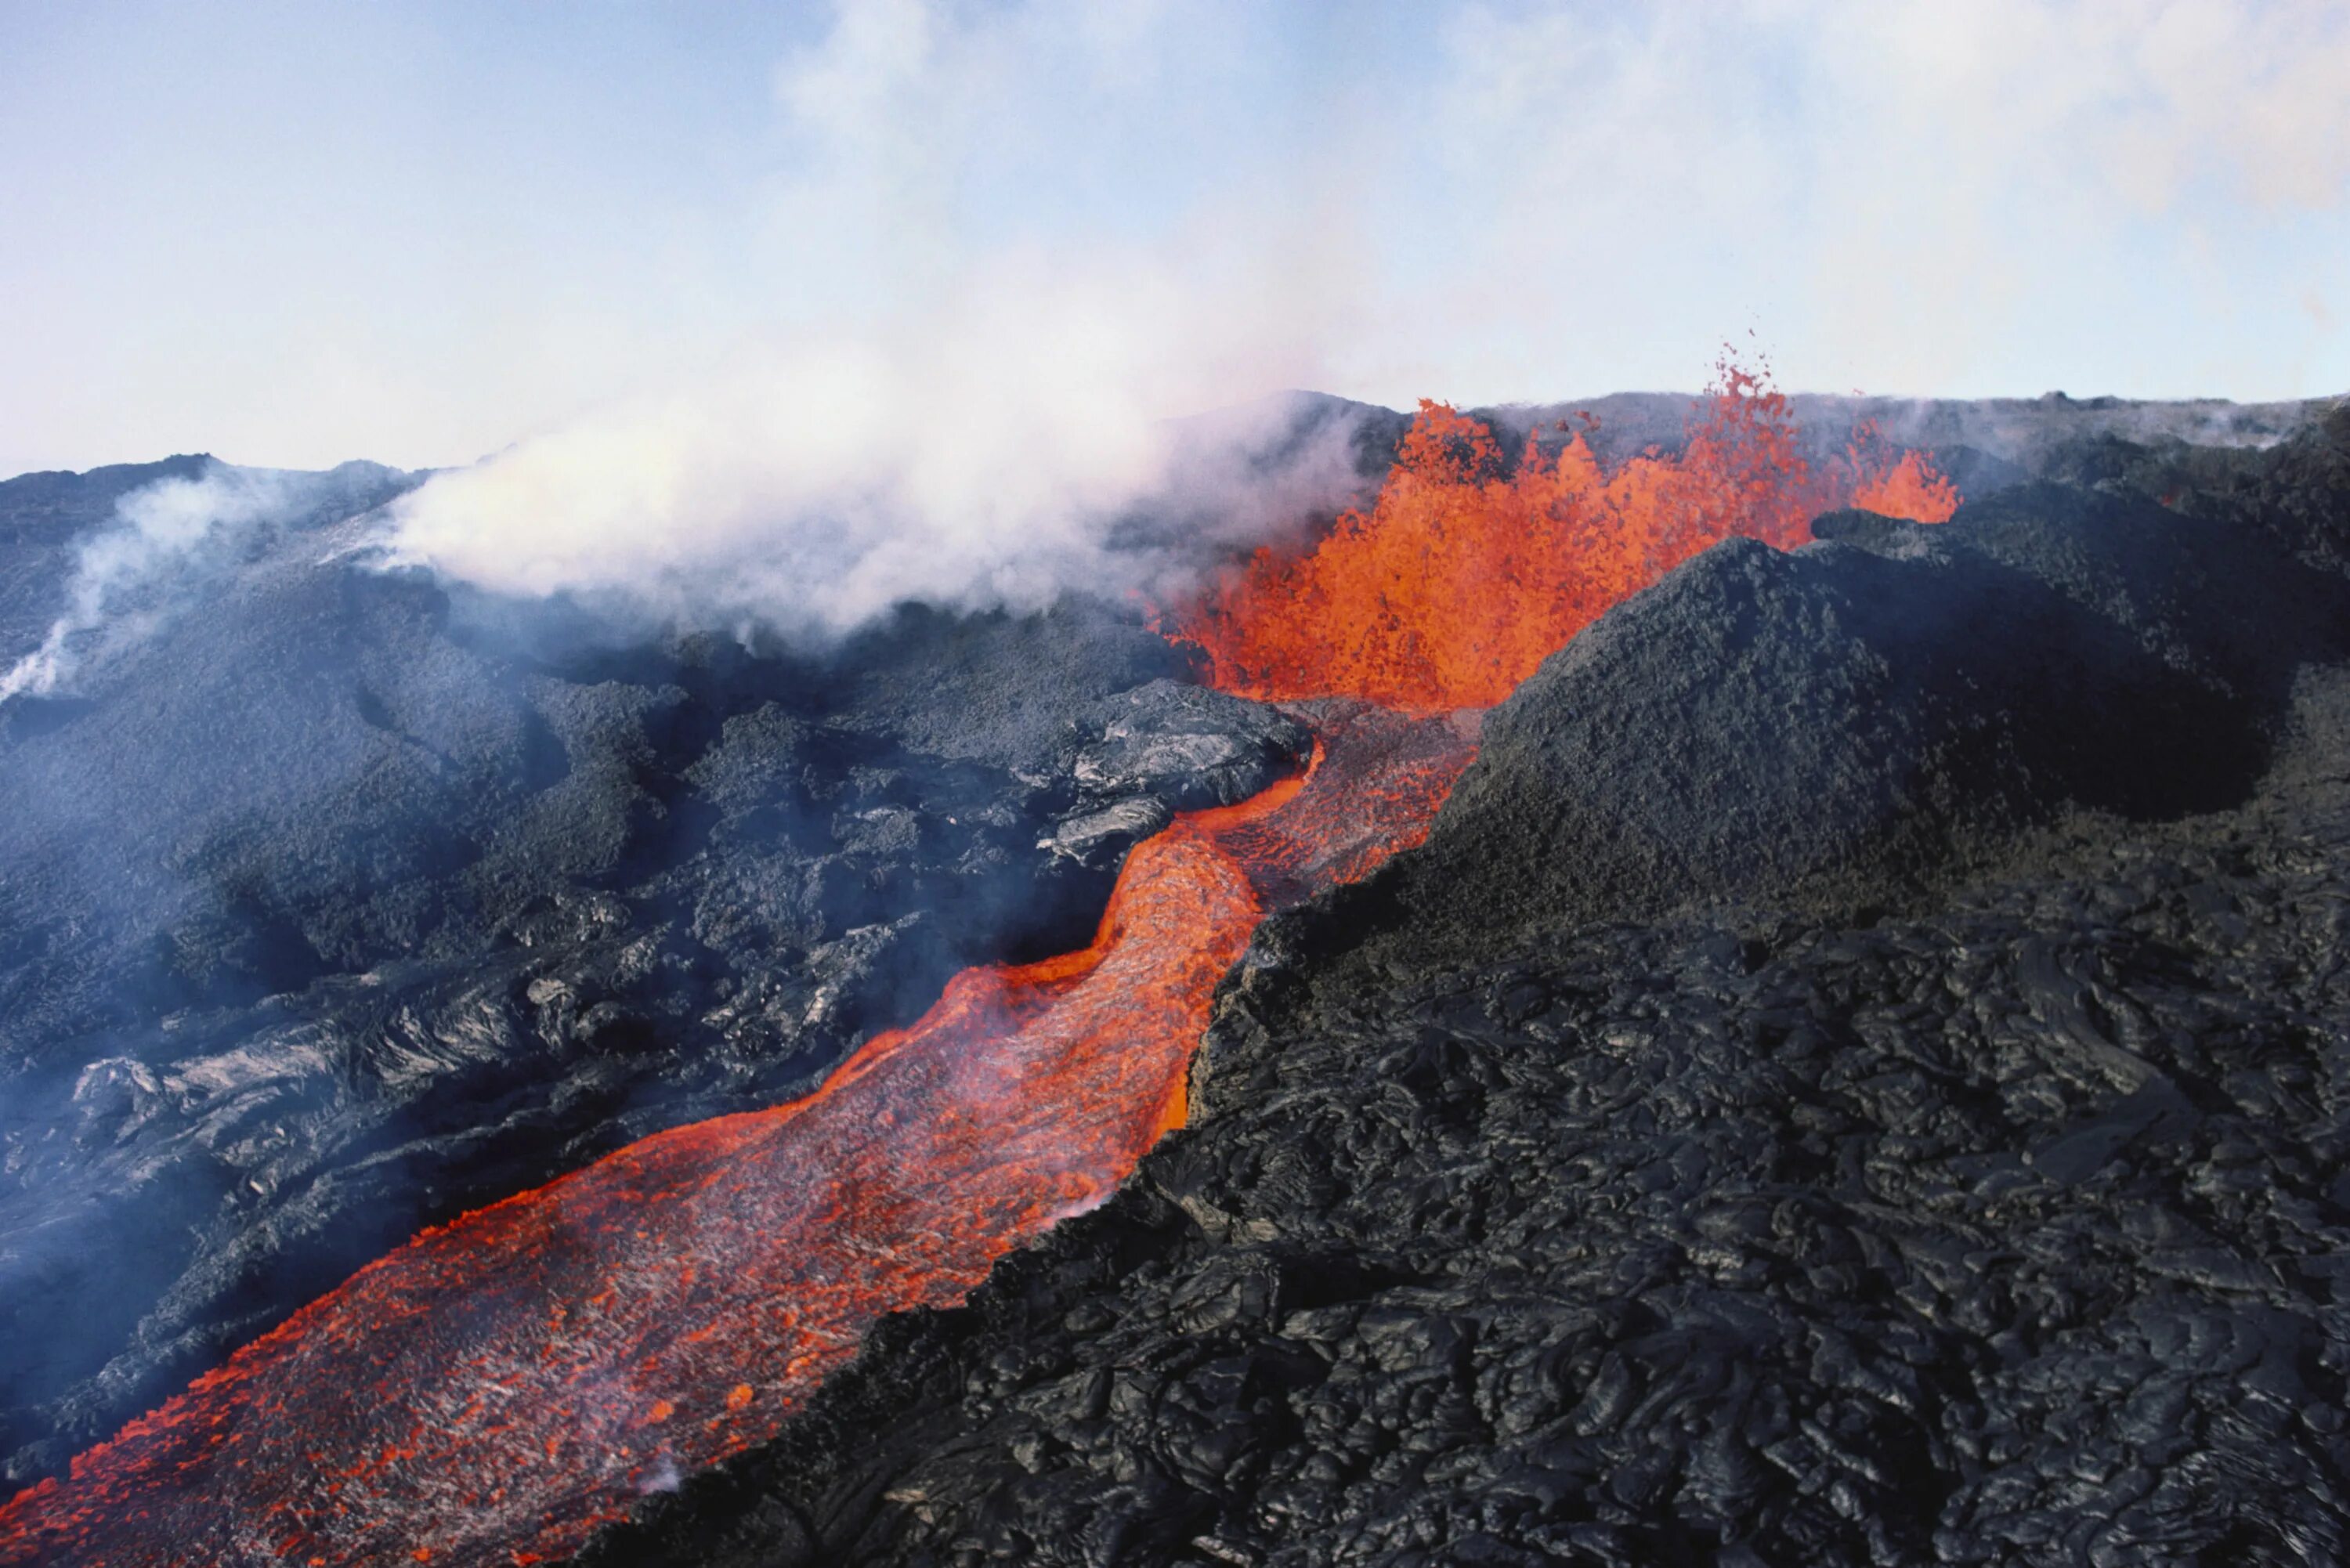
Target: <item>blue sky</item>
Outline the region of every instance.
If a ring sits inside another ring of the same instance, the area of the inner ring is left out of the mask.
[[[409,465],[461,462],[638,400],[775,384],[821,344],[893,344],[972,396],[998,365],[1005,380],[1165,413],[1302,384],[1382,401],[1541,400],[1700,382],[1720,342],[1753,332],[1791,387],[1912,393],[2299,396],[2350,387],[2350,7],[2133,0],[1495,5],[857,1],[840,5],[0,4],[0,473],[210,450],[242,462],[312,466],[358,455]]]

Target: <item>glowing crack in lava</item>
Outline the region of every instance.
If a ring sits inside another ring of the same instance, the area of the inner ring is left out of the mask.
[[[791,1105],[691,1125],[642,1140],[577,1173],[459,1219],[373,1264],[76,1464],[69,1482],[35,1489],[0,1512],[0,1563],[525,1563],[568,1552],[643,1492],[763,1440],[883,1312],[959,1302],[1012,1245],[1106,1198],[1182,1111],[1183,1081],[1215,988],[1266,911],[1355,876],[1422,835],[1471,751],[1455,727],[1357,704],[1327,704],[1309,714],[1322,741],[1311,772],[1239,806],[1190,815],[1132,851],[1092,947],[1022,968],[965,971],[920,1022],[867,1044],[815,1095]]]
[[[1958,496],[1924,457],[1889,452],[1866,429],[1824,476],[1797,460],[1784,400],[1728,366],[1723,385],[1679,458],[1648,454],[1605,474],[1579,439],[1503,474],[1491,434],[1441,405],[1425,404],[1374,512],[1348,516],[1309,554],[1259,556],[1237,576],[1167,620],[1205,648],[1219,685],[1304,705],[1320,741],[1312,769],[1240,806],[1190,815],[1131,852],[1091,947],[1034,965],[964,971],[919,1023],[867,1043],[811,1097],[657,1134],[575,1174],[427,1231],[244,1348],[182,1395],[0,1509],[0,1563],[527,1563],[570,1552],[642,1493],[766,1439],[882,1313],[958,1303],[1013,1246],[1104,1199],[1183,1112],[1186,1070],[1218,984],[1264,914],[1357,877],[1421,838],[1472,750],[1461,723],[1355,701],[1432,713],[1492,702],[1604,608],[1728,533],[1797,544],[1814,511],[1851,503],[1926,521],[1949,517]]]

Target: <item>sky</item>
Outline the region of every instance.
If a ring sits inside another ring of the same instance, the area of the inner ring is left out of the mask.
[[[1659,4],[1223,4],[1217,0],[844,0],[839,4],[158,4],[0,0],[0,474],[209,451],[238,463],[452,465],[536,440],[602,450],[617,408],[660,408],[671,427],[730,424],[736,452],[782,421],[824,421],[834,375],[941,432],[1000,384],[1020,387],[988,441],[1059,440],[1062,424],[1019,410],[1107,401],[1135,416],[1223,406],[1284,386],[1403,406],[1424,395],[1471,404],[1699,386],[1725,339],[1759,346],[1789,389],[1944,395],[2303,396],[2350,390],[2350,11],[2332,0],[2186,4],[2172,0],[1663,0]],[[652,467],[693,462],[694,444],[639,443]]]

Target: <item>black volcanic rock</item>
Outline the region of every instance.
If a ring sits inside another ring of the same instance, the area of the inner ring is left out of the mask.
[[[894,1320],[775,1449],[657,1507],[591,1561],[636,1563],[2333,1563],[2349,1548],[2350,1459],[2338,1417],[2349,1338],[2333,1295],[2345,1245],[2338,1054],[2303,1020],[2350,1016],[2334,950],[2350,830],[2334,750],[2320,790],[2124,845],[2080,843],[2033,875],[1976,888],[1926,919],[1869,927],[1686,922],[1523,937],[1471,966],[1363,978],[1293,974],[1297,992],[1227,1008],[1208,1103],[1114,1202],[1000,1269],[968,1311]]]
[[[2340,1063],[2345,704],[2336,678],[2350,435],[2339,410],[2076,402],[1901,406],[1803,401],[1807,451],[1833,451],[1859,413],[1942,451],[1981,499],[1941,530],[1846,514],[1794,557],[1718,551],[1593,631],[1493,718],[1484,760],[1424,851],[1349,895],[1266,928],[1224,996],[1185,1132],[1109,1207],[1006,1263],[969,1312],[894,1319],[776,1448],[701,1483],[599,1549],[608,1562],[2334,1562],[2344,1512]],[[956,964],[1067,949],[1089,934],[1119,855],[1178,808],[1249,794],[1303,744],[1285,718],[1180,686],[1184,664],[1130,613],[1077,602],[1030,618],[905,609],[830,649],[615,628],[567,603],[511,604],[379,566],[369,510],[415,478],[354,464],[296,481],[305,504],[213,550],[186,600],[90,662],[67,695],[0,706],[0,1404],[8,1478],[42,1474],[423,1224],[541,1180],[656,1127],[796,1094],[870,1030],[911,1017]],[[14,659],[58,613],[77,549],[137,484],[205,473],[194,461],[0,485],[0,630]],[[1375,481],[1404,419],[1305,399],[1287,434],[1238,466],[1295,527]],[[1128,519],[1131,547],[1180,562],[1251,541],[1266,522],[1214,483]],[[1687,400],[1608,400],[1601,445],[1639,444]]]
[[[1715,905],[1843,898],[1847,903],[1911,896],[2067,808],[2152,819],[2240,801],[2262,770],[2296,668],[2350,651],[2350,596],[2342,578],[2288,559],[2262,537],[2132,499],[2047,486],[2009,491],[1931,527],[1849,512],[1817,520],[1818,543],[1783,555],[1745,539],[1720,545],[1589,628],[1488,716],[1481,755],[1439,817],[1430,854],[1399,867],[1388,895],[1445,914],[1447,929],[1481,942],[1515,924],[1643,918]]]
[[[2293,439],[2349,404],[2342,397],[2242,404],[2219,400],[2150,401],[2107,397],[2079,398],[2055,391],[2040,397],[1960,400],[1795,393],[1787,398],[1801,455],[1815,464],[1840,457],[1856,430],[1866,424],[1898,446],[1929,451],[1971,498],[2025,478],[2078,479],[2077,454],[2095,448],[2116,453],[2194,451],[2221,463]],[[1515,452],[1530,433],[1553,442],[1565,440],[1559,428],[1585,431],[1602,460],[1617,462],[1651,447],[1677,452],[1684,441],[1693,398],[1684,393],[1617,393],[1586,400],[1476,410],[1492,422],[1506,451]]]
[[[951,615],[912,606],[827,650],[616,632],[561,606],[497,602],[376,563],[370,507],[406,483],[358,464],[293,486],[307,505],[215,550],[183,603],[80,670],[68,698],[0,703],[0,1459],[13,1482],[48,1471],[421,1226],[545,1180],[655,1128],[803,1093],[871,1030],[911,1020],[960,965],[1065,950],[1088,939],[1131,831],[1066,856],[1051,844],[1066,821],[1114,807],[1147,815],[1254,788],[1303,743],[1291,722],[1232,698],[1194,702],[1162,684],[1183,662],[1131,612],[1072,602],[1041,616]],[[135,483],[208,472],[203,463],[0,486],[0,540],[38,535],[47,555],[6,557],[28,602],[56,602],[77,544]],[[1138,765],[1081,784],[1077,757],[1098,745],[1128,746]],[[38,642],[46,607],[16,640]]]
[[[204,455],[180,455],[152,463],[115,465],[80,472],[40,472],[0,482],[0,645],[8,659],[38,643],[50,622],[64,608],[66,582],[77,542],[111,518],[116,503],[125,495],[162,480],[198,478],[213,461]]]
[[[1076,800],[1037,846],[1088,868],[1115,868],[1133,844],[1167,827],[1177,811],[1231,805],[1247,799],[1305,762],[1313,747],[1313,732],[1280,710],[1171,680],[1160,679],[1103,700],[1080,721],[1081,744],[1061,763],[1078,792]]]
[[[2350,1248],[2349,686],[2321,531],[2339,525],[2307,450],[2210,467],[2183,514],[2108,490],[2018,489],[1937,532],[1847,514],[1791,557],[1725,546],[1601,621],[1492,717],[1484,754],[1424,846],[1361,888],[1268,925],[1221,995],[1185,1129],[1159,1147],[1112,1202],[1003,1263],[966,1309],[891,1318],[771,1447],[687,1484],[588,1553],[590,1563],[1215,1564],[2334,1564],[2350,1555],[2350,1324],[2340,1285]]]
[[[2300,558],[2334,572],[2350,572],[2350,400],[2345,400],[2292,437],[2256,455],[2239,452],[2215,452],[2178,444],[2132,451],[2119,463],[2115,486],[2162,496],[2183,510],[2267,535]]]
[[[1274,709],[1204,688],[1161,680],[1108,699],[1096,712],[1103,737],[1080,750],[1073,768],[1079,787],[1097,794],[1157,794],[1180,809],[1234,805],[1258,793],[1300,762],[1312,748],[1312,732],[1297,721]]]
[[[1138,841],[1159,833],[1173,821],[1174,813],[1154,796],[1139,795],[1119,800],[1066,817],[1040,845],[1092,867],[1113,864]]]

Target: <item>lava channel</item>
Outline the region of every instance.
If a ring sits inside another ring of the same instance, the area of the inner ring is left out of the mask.
[[[1308,707],[1321,742],[1310,771],[1242,805],[1190,815],[1131,851],[1093,945],[1034,965],[965,971],[918,1023],[872,1039],[808,1098],[657,1134],[569,1176],[426,1231],[247,1346],[178,1397],[0,1510],[0,1563],[527,1563],[568,1554],[647,1492],[766,1439],[884,1313],[961,1302],[1007,1250],[1107,1198],[1183,1111],[1186,1072],[1219,982],[1265,913],[1364,872],[1421,836],[1472,750],[1457,724],[1339,701]]]

